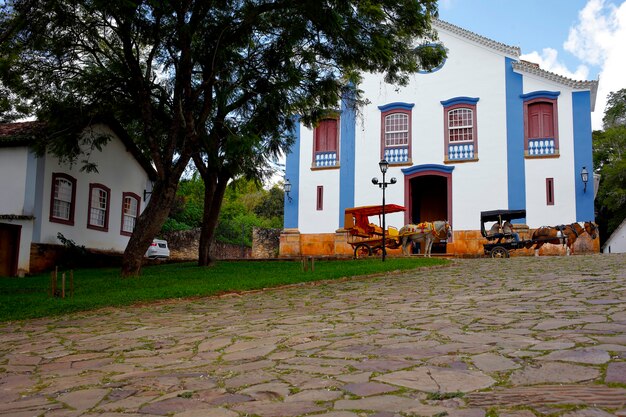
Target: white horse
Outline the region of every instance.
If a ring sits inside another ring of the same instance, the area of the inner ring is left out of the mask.
[[[412,242],[421,241],[425,241],[425,256],[430,257],[431,253],[432,245],[435,240],[441,240],[451,237],[451,227],[447,220],[443,221],[425,222],[416,225],[414,224],[409,224],[402,227],[399,231],[399,235],[403,253],[407,257],[409,254],[408,247]]]

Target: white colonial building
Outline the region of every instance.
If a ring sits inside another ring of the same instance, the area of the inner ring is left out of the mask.
[[[89,162],[96,164],[97,172],[82,172],[80,162],[72,166],[60,163],[57,158],[49,154],[39,157],[32,151],[33,133],[42,126],[36,122],[0,124],[0,227],[0,276],[13,275],[22,275],[31,271],[34,263],[46,261],[34,259],[45,245],[60,245],[58,233],[86,248],[115,252],[124,251],[137,219],[144,207],[144,190],[150,190],[155,171],[142,157],[132,142],[120,132],[113,131],[109,126],[100,124],[87,129],[83,134],[106,134],[112,138],[100,151],[95,149],[89,153]],[[35,265],[34,270],[42,269]]]
[[[594,109],[598,81],[576,81],[542,70],[538,65],[520,60],[520,49],[500,43],[442,21],[434,21],[441,45],[448,51],[448,59],[434,71],[414,74],[408,86],[399,88],[385,83],[381,74],[363,74],[363,81],[359,86],[369,103],[355,111],[347,99],[313,130],[301,125],[295,132],[296,142],[286,160],[286,177],[293,186],[285,204],[285,230],[281,239],[281,256],[351,254],[342,230],[345,208],[381,204],[381,190],[371,182],[372,177],[381,177],[377,162],[384,158],[390,163],[387,179],[395,177],[398,183],[387,187],[386,203],[406,206],[407,212],[389,215],[387,222],[399,228],[404,224],[446,219],[455,231],[445,250],[450,254],[481,254],[480,211],[500,209],[526,209],[527,217],[519,222],[533,228],[594,219],[593,181],[583,184],[580,171],[593,172],[592,161],[591,113]]]

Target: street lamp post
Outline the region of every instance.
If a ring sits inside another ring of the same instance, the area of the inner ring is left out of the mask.
[[[389,163],[383,158],[379,163],[379,167],[382,174],[382,183],[376,177],[372,178],[372,183],[379,186],[382,190],[382,260],[384,263],[386,256],[386,240],[385,236],[386,232],[385,204],[385,190],[389,184],[395,184],[397,181],[395,177],[392,177],[389,182],[385,182],[385,176],[389,166]]]

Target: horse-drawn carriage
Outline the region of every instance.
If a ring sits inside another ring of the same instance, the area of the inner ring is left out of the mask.
[[[348,234],[348,243],[352,246],[354,253],[354,258],[359,258],[372,255],[381,251],[383,246],[383,230],[380,225],[383,211],[383,205],[378,205],[374,206],[364,206],[345,209],[344,228]],[[385,247],[393,249],[400,247],[400,239],[398,229],[389,225],[385,233]],[[397,213],[405,211],[405,207],[393,204],[385,204],[385,214]],[[370,221],[370,217],[378,216],[378,223]]]
[[[344,227],[348,234],[348,243],[352,246],[355,258],[363,257],[378,253],[383,249],[383,230],[380,223],[384,206],[366,206],[350,208],[345,210]],[[451,227],[447,221],[435,221],[433,222],[423,222],[416,225],[410,224],[403,226],[400,230],[390,225],[384,233],[384,247],[392,249],[402,247],[404,255],[409,255],[409,246],[416,241],[425,241],[425,256],[430,256],[433,241],[447,239],[451,234]],[[385,214],[404,212],[406,207],[390,204],[384,207]],[[371,216],[378,216],[378,224],[370,221]]]
[[[573,245],[579,236],[586,232],[592,239],[596,238],[598,230],[597,225],[592,222],[585,222],[582,226],[578,223],[550,227],[543,226],[533,231],[530,239],[521,239],[511,226],[509,221],[526,217],[526,210],[494,210],[481,212],[481,234],[490,242],[483,245],[485,255],[495,258],[509,258],[511,250],[535,247],[535,254],[538,255],[538,251],[545,243],[566,245],[568,256],[571,252]],[[486,230],[484,223],[495,222],[490,231]]]
[[[485,254],[493,258],[500,258],[509,257],[509,251],[526,247],[527,241],[519,239],[518,235],[516,240],[512,229],[506,229],[502,226],[515,219],[526,218],[526,210],[494,210],[481,212],[481,234],[490,242],[483,245]],[[485,223],[495,222],[493,227],[488,230],[485,227]]]

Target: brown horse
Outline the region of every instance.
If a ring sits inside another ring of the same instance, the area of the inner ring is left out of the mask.
[[[567,255],[573,254],[573,246],[578,237],[582,234],[586,232],[590,235],[592,239],[596,238],[598,229],[594,222],[585,222],[583,227],[578,223],[573,223],[569,225],[563,225],[552,227],[543,226],[535,230],[532,235],[532,240],[536,241],[535,251],[535,255],[538,256],[538,251],[545,243],[566,245],[567,251]],[[532,246],[532,242],[528,247]]]

